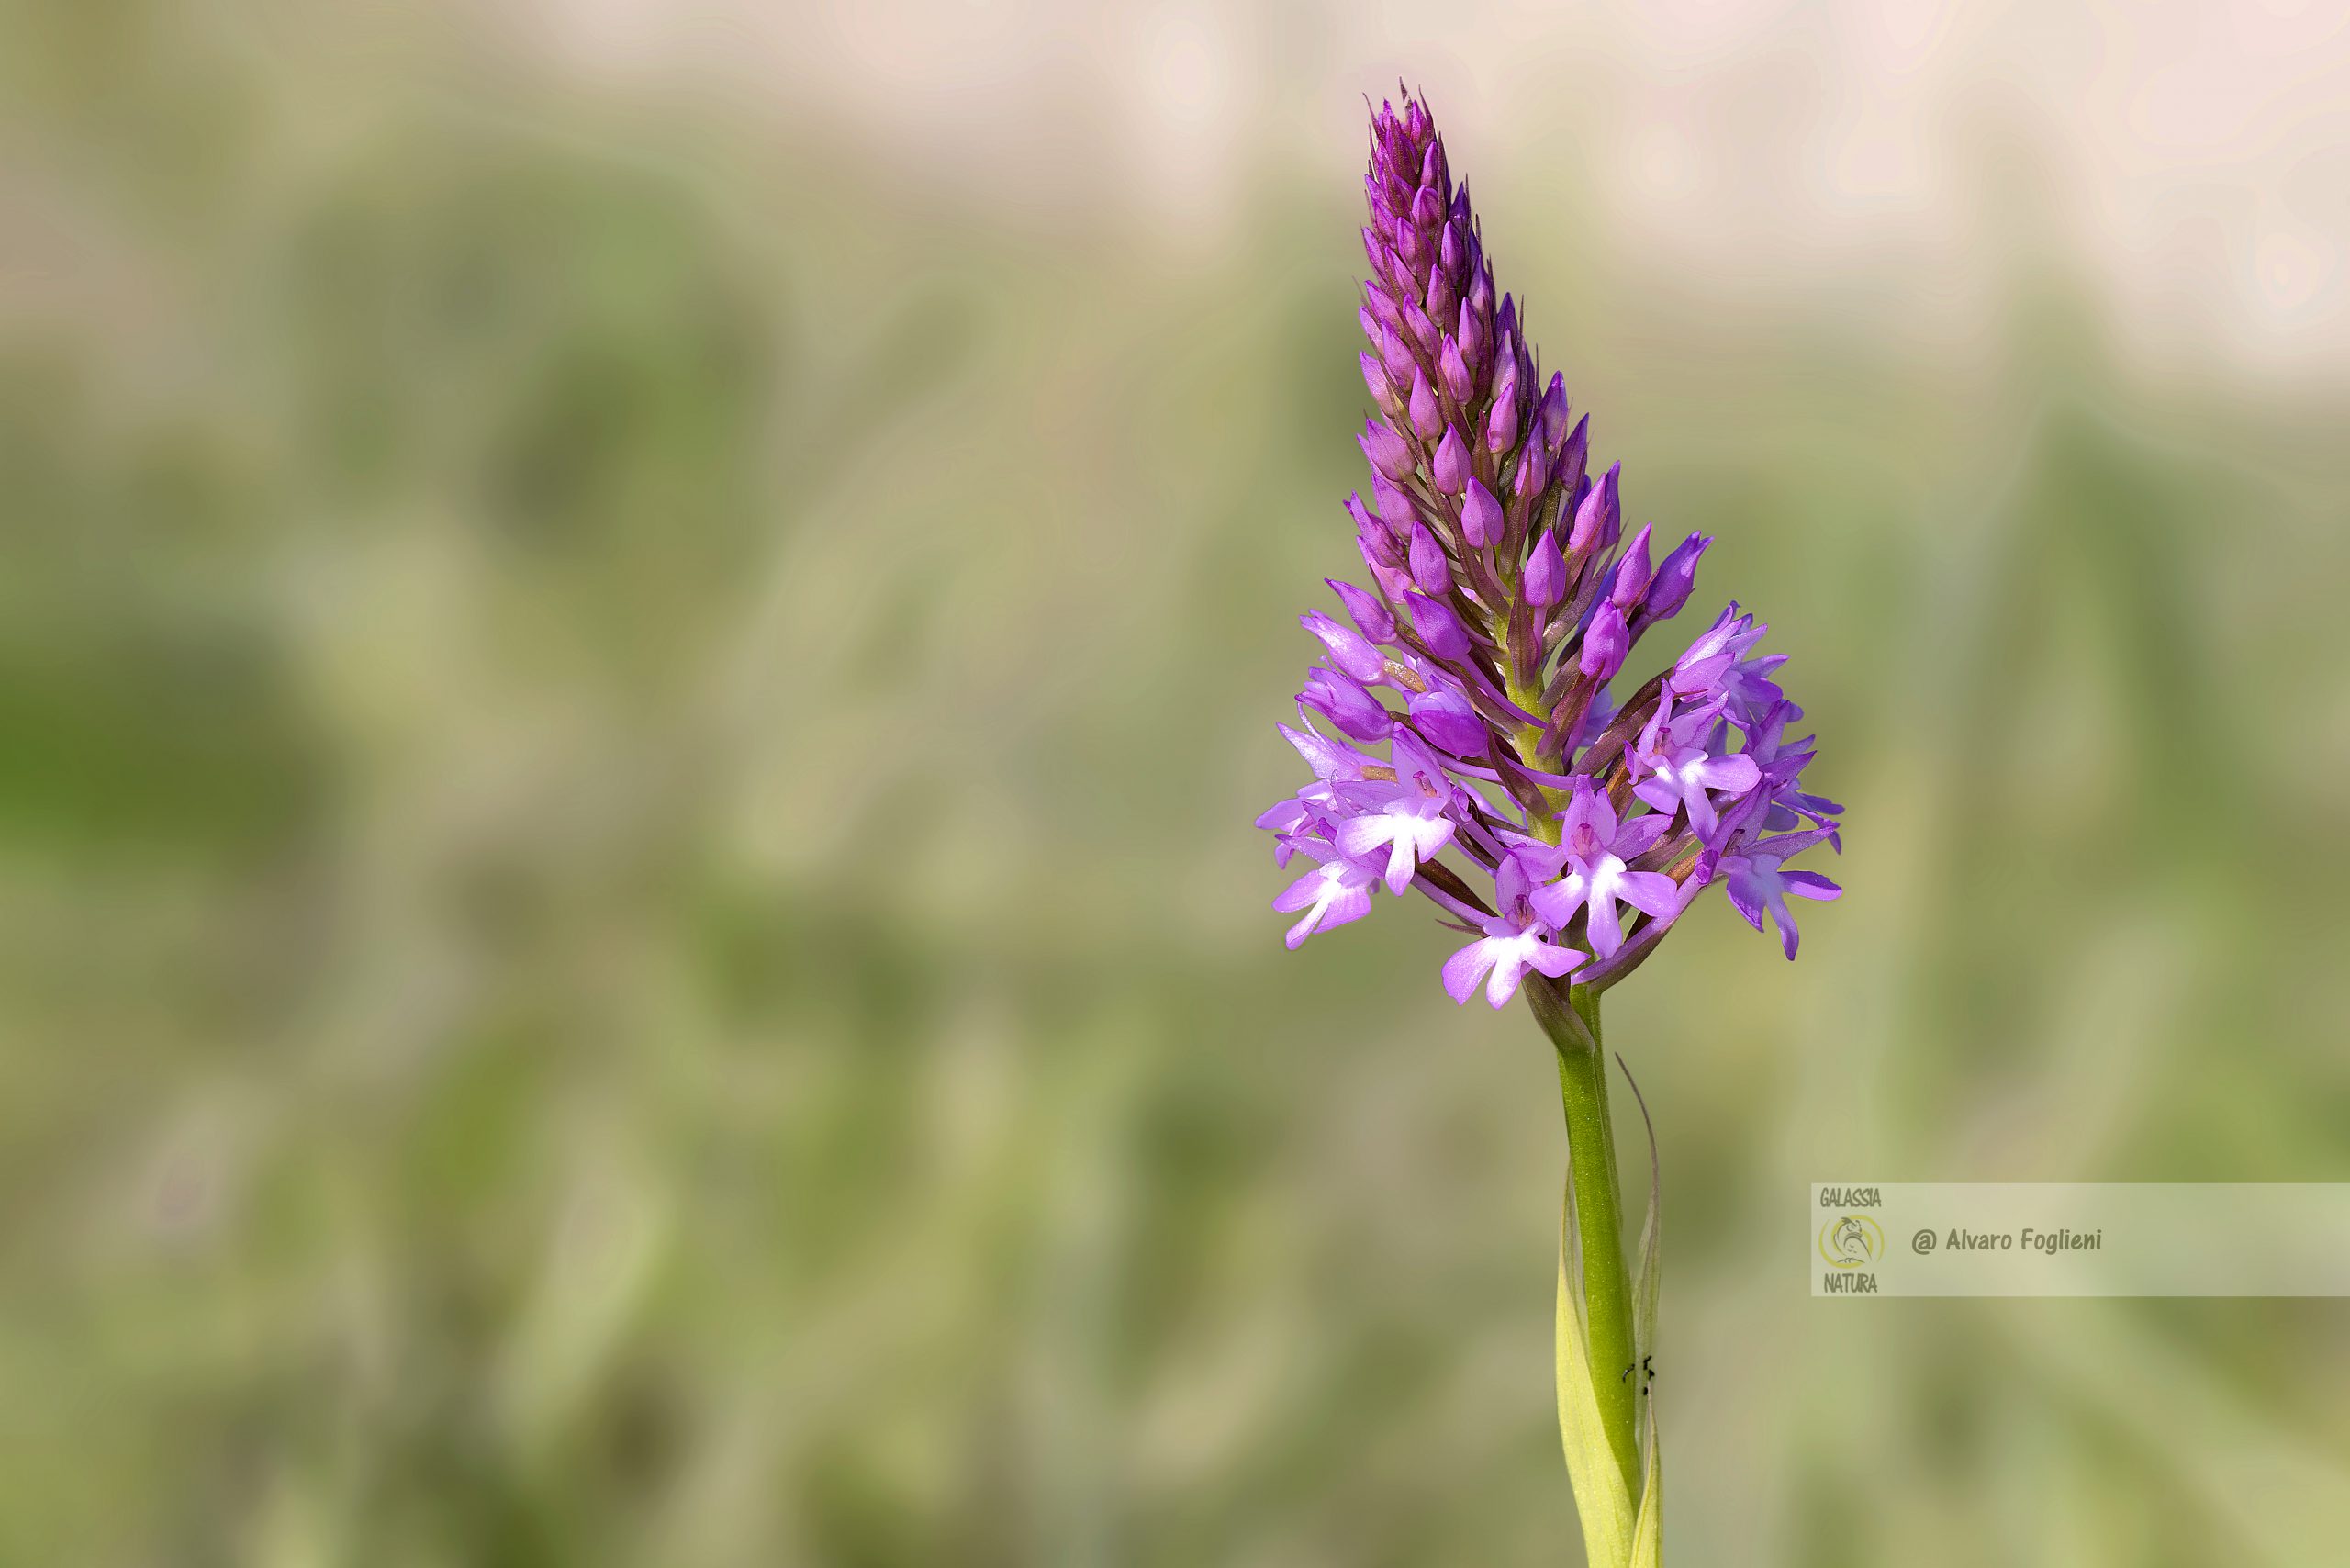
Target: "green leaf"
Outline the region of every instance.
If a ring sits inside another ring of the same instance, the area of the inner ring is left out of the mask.
[[[1646,1426],[1643,1447],[1644,1487],[1628,1560],[1632,1568],[1659,1568],[1661,1562],[1662,1512],[1660,1457],[1652,1417]]]

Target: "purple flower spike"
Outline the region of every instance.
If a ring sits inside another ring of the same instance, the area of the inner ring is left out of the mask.
[[[1304,727],[1281,727],[1313,778],[1257,821],[1273,835],[1276,863],[1312,862],[1276,903],[1297,916],[1289,946],[1366,914],[1374,885],[1417,890],[1475,939],[1443,966],[1447,993],[1505,1004],[1530,977],[1604,990],[1640,965],[1703,890],[1718,882],[1742,919],[1774,922],[1790,957],[1797,945],[1787,900],[1835,898],[1835,884],[1787,862],[1818,844],[1840,849],[1841,806],[1803,786],[1817,743],[1786,736],[1802,711],[1782,690],[1784,656],[1763,649],[1764,625],[1732,604],[1656,678],[1625,692],[1612,689],[1639,637],[1687,605],[1709,536],[1693,532],[1651,566],[1654,533],[1643,525],[1624,543],[1620,465],[1592,471],[1591,419],[1572,410],[1562,375],[1540,376],[1517,299],[1499,290],[1466,185],[1457,185],[1427,106],[1408,95],[1374,112],[1365,191],[1362,383],[1377,411],[1359,433],[1371,484],[1346,503],[1372,587],[1328,579],[1351,624],[1311,611],[1302,621],[1327,652],[1296,694]]]

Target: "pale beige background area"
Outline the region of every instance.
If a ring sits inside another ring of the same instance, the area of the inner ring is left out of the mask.
[[[1587,7],[118,4],[0,9],[0,1558],[93,1564],[1535,1564],[1574,1560],[1547,1366],[1561,1131],[1546,1047],[1525,1015],[1451,1008],[1435,982],[1447,935],[1404,905],[1285,954],[1268,846],[1246,823],[1299,775],[1273,730],[1312,647],[1293,620],[1348,563],[1362,95],[1425,85],[1547,364],[1563,370],[1637,521],[1715,533],[1695,613],[1733,596],[1762,612],[1822,741],[1817,784],[1850,806],[1842,902],[1807,912],[1800,964],[1713,906],[1607,1004],[1661,1134],[1668,1261],[1659,1368],[1673,1561],[1692,1565],[2333,1565],[2350,1525],[2350,1305],[2333,1302],[1816,1302],[1781,1238],[1813,1181],[2350,1180],[2345,1003],[2350,548],[2350,17],[2325,5]]]

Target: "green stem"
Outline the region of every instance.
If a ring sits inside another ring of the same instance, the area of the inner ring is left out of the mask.
[[[1624,1254],[1619,1189],[1608,1104],[1597,992],[1589,987],[1568,987],[1563,1006],[1560,988],[1531,975],[1526,987],[1533,1011],[1556,1047],[1564,1112],[1570,1140],[1570,1176],[1579,1239],[1590,1364],[1597,1403],[1612,1450],[1625,1477],[1627,1495],[1637,1502],[1641,1489],[1637,1440],[1637,1376],[1627,1373],[1636,1358],[1629,1279]]]

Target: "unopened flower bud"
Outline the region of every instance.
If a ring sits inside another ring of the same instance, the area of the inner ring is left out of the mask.
[[[1382,324],[1376,336],[1381,361],[1387,373],[1390,385],[1396,388],[1400,399],[1417,370],[1417,360],[1400,331],[1391,326]]]
[[[1485,546],[1499,543],[1504,530],[1504,513],[1499,502],[1483,484],[1472,477],[1468,480],[1462,509],[1462,525],[1464,535],[1472,545]]]
[[[1438,488],[1448,494],[1460,494],[1470,476],[1469,455],[1457,430],[1447,427],[1431,465],[1434,478]],[[1399,474],[1393,476],[1399,479],[1404,476]]]
[[[1413,580],[1423,591],[1432,594],[1443,593],[1450,583],[1450,567],[1446,553],[1431,531],[1423,523],[1416,521],[1412,525],[1409,548],[1409,566]]]
[[[1473,375],[1485,369],[1485,318],[1480,318],[1475,303],[1463,299],[1459,323],[1452,333],[1461,345],[1461,358]]]
[[[1504,367],[1494,385],[1492,409],[1486,426],[1486,443],[1488,452],[1499,457],[1516,443],[1518,429],[1517,385],[1515,369],[1514,365]]]
[[[1650,620],[1660,621],[1673,617],[1685,605],[1693,590],[1698,559],[1712,541],[1710,537],[1693,532],[1659,565],[1651,582],[1644,612]]]
[[[1398,411],[1399,404],[1394,390],[1380,360],[1375,354],[1366,352],[1359,354],[1359,361],[1364,383],[1371,398],[1383,411],[1393,415]]]
[[[1431,268],[1422,307],[1432,321],[1442,323],[1452,320],[1458,303],[1458,297],[1448,274],[1441,267]]]
[[[1338,597],[1352,621],[1366,638],[1376,644],[1393,643],[1395,635],[1395,626],[1391,612],[1378,598],[1354,584],[1339,579],[1325,579],[1327,584]]]
[[[1406,595],[1406,607],[1416,631],[1431,654],[1440,660],[1458,661],[1467,658],[1471,645],[1467,632],[1449,606],[1419,591]]]
[[[1563,375],[1555,374],[1541,400],[1539,417],[1542,444],[1554,454],[1559,453],[1561,443],[1567,431],[1571,406],[1563,386]]]
[[[1620,464],[1612,465],[1597,485],[1593,486],[1576,510],[1569,540],[1569,548],[1579,554],[1604,548],[1616,531],[1619,502],[1617,491]]]
[[[1412,473],[1415,464],[1408,443],[1391,428],[1378,420],[1368,420],[1364,433],[1358,438],[1365,456],[1374,470],[1391,479],[1399,481]]]
[[[1528,604],[1539,610],[1544,610],[1559,602],[1563,594],[1565,580],[1565,564],[1554,532],[1546,528],[1527,564],[1521,586],[1521,595]]]
[[[1647,591],[1652,574],[1650,554],[1651,526],[1644,524],[1618,560],[1609,600],[1628,613],[1639,606]]]
[[[1490,734],[1465,697],[1450,689],[1438,689],[1412,696],[1408,704],[1411,724],[1425,738],[1441,749],[1455,756],[1476,756],[1485,753]]]
[[[1564,491],[1571,497],[1581,487],[1586,472],[1589,443],[1589,416],[1585,415],[1576,422],[1568,436],[1554,465],[1554,476]]]
[[[1364,636],[1318,611],[1310,611],[1301,617],[1301,624],[1326,645],[1334,666],[1360,681],[1372,681],[1384,677],[1385,658]]]
[[[1409,269],[1416,271],[1424,264],[1427,257],[1427,245],[1416,225],[1406,221],[1399,224],[1394,237],[1395,250]]]
[[[1539,443],[1528,443],[1519,463],[1514,492],[1515,498],[1530,504],[1541,492],[1549,482],[1549,465],[1547,454]]]
[[[1358,740],[1373,741],[1385,738],[1393,729],[1393,716],[1359,681],[1339,671],[1318,668],[1309,671],[1304,689],[1298,695],[1299,703],[1322,714],[1341,732]]]
[[[1578,666],[1583,674],[1596,680],[1608,680],[1621,668],[1630,646],[1629,628],[1622,612],[1610,601],[1602,601],[1584,633]]]
[[[1466,403],[1473,393],[1474,384],[1457,341],[1448,336],[1442,343],[1439,354],[1439,370],[1447,390],[1457,403]]]
[[[1444,429],[1444,420],[1435,396],[1424,374],[1416,371],[1409,397],[1408,413],[1412,430],[1425,441],[1434,440]]]

